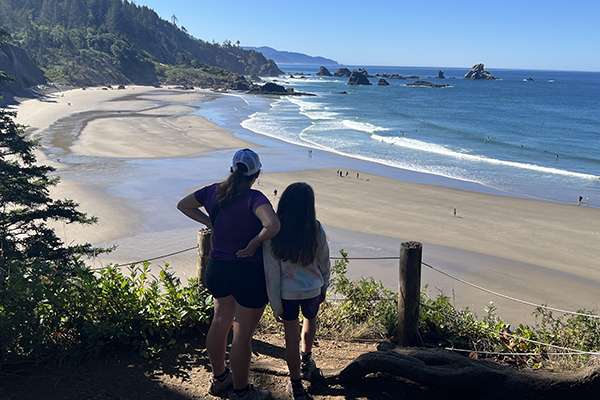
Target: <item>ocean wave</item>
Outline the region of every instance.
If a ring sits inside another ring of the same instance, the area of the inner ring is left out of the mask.
[[[482,162],[490,164],[505,166],[545,173],[573,177],[591,180],[599,180],[600,176],[564,170],[556,168],[546,167],[534,164],[511,161],[490,158],[480,155],[475,155],[453,150],[445,146],[421,141],[404,137],[385,137],[374,134],[370,137],[375,140],[414,150],[418,150],[441,155],[472,162]]]
[[[330,120],[335,119],[339,117],[339,113],[332,111],[330,107],[327,107],[322,104],[318,102],[310,101],[303,100],[298,98],[288,98],[289,102],[299,107],[299,113],[304,115],[313,120]]]
[[[360,131],[364,132],[371,133],[382,131],[387,131],[390,129],[374,125],[370,123],[351,120],[343,120],[342,122],[345,127],[352,130]]]

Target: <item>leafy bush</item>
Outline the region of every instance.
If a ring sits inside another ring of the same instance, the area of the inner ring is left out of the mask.
[[[395,336],[397,327],[397,311],[398,305],[397,294],[390,290],[384,288],[383,284],[370,277],[352,281],[347,276],[348,255],[342,248],[340,252],[342,259],[335,262],[331,269],[331,274],[329,294],[329,300],[322,305],[318,321],[318,327],[320,334],[330,336],[340,336],[350,338],[373,338],[381,339]]]
[[[38,360],[48,357],[61,361],[67,358],[81,358],[98,354],[108,346],[131,346],[144,356],[148,357],[177,342],[180,337],[204,327],[209,321],[212,308],[212,298],[205,287],[199,285],[195,279],[190,279],[186,287],[182,286],[179,278],[175,277],[166,264],[156,277],[150,275],[149,263],[128,267],[128,273],[124,274],[118,266],[105,267],[96,274],[77,259],[75,268],[68,274],[57,273],[50,267],[41,264],[26,273],[9,270],[0,280],[0,356],[3,363],[26,360]]]

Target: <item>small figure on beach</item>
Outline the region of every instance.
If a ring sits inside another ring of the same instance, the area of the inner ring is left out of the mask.
[[[356,175],[358,176],[356,176],[358,180],[359,176],[359,174],[358,171]]]
[[[276,197],[278,192],[276,188],[274,191],[274,197]]]
[[[456,208],[454,208],[453,215],[455,218],[456,216],[456,212],[457,212]]]
[[[556,159],[558,160],[559,159],[559,155],[556,155]]]
[[[579,196],[578,205],[581,205],[581,201],[582,203],[583,197],[582,196]]]
[[[287,393],[294,399],[309,399],[302,383],[302,379],[309,380],[318,370],[312,352],[317,326],[317,316],[320,305],[325,300],[330,276],[330,259],[326,233],[316,217],[313,189],[306,183],[298,182],[292,184],[285,189],[278,205],[277,214],[281,223],[281,228],[277,236],[263,244],[263,256],[268,295],[273,314],[278,322],[283,322],[286,342],[285,357],[291,378],[286,387]],[[302,310],[302,334],[299,329],[299,315]]]
[[[590,200],[588,195],[586,198],[586,206],[589,206],[589,202]]]
[[[348,171],[346,171],[345,175],[347,178],[348,174]]]
[[[309,149],[308,152],[308,158],[311,159],[312,157],[312,149]]]

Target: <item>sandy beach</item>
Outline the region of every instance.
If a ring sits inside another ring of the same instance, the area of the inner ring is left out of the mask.
[[[208,92],[142,87],[129,87],[125,90],[80,89],[49,95],[42,99],[28,100],[15,107],[18,122],[29,126],[28,134],[42,140],[38,160],[55,167],[62,181],[53,191],[54,197],[75,199],[82,211],[99,217],[100,223],[90,227],[56,226],[57,231],[66,242],[87,242],[103,246],[119,246],[114,253],[89,261],[95,267],[116,263],[125,263],[158,257],[153,266],[167,262],[182,277],[195,276],[196,253],[192,249],[172,256],[159,257],[194,247],[199,226],[178,212],[175,207],[178,200],[198,187],[225,178],[234,149],[252,146],[261,156],[264,169],[256,188],[262,191],[276,204],[275,188],[280,193],[291,182],[303,181],[312,185],[316,192],[318,217],[326,228],[333,257],[341,247],[353,257],[398,257],[400,242],[410,240],[423,242],[423,261],[447,273],[493,291],[530,302],[568,310],[595,309],[600,288],[600,230],[594,221],[600,220],[600,209],[463,190],[434,184],[414,183],[365,172],[364,163],[355,163],[357,169],[343,168],[343,178],[338,175],[338,157],[315,149],[310,160],[306,159],[306,149],[245,133],[231,132],[192,112],[219,94]],[[489,300],[498,306],[498,314],[511,322],[531,322],[533,308],[483,292],[424,267],[422,280],[433,297],[440,291],[451,297],[457,306],[470,306],[481,316]],[[350,263],[349,270],[352,277],[373,277],[397,292],[398,260],[356,260]]]

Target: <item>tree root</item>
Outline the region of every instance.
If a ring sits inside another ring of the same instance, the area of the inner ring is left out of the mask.
[[[443,349],[403,348],[394,348],[390,350],[365,353],[358,357],[346,367],[339,371],[324,376],[328,383],[348,384],[359,380],[371,373],[385,373],[414,382],[426,387],[433,387],[465,397],[490,400],[515,396],[515,398],[555,399],[560,400],[571,398],[584,399],[600,399],[600,362],[597,360],[589,362],[584,368],[576,372],[553,372],[541,370],[533,371],[520,371],[489,362],[474,360]]]

